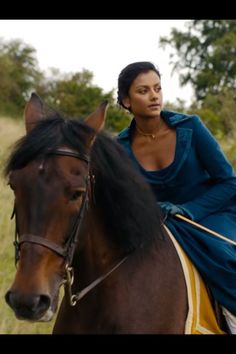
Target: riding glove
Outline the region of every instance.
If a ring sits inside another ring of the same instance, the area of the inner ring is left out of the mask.
[[[180,205],[176,205],[170,202],[166,201],[162,202],[160,202],[158,203],[164,217],[165,218],[169,216],[173,216],[177,214],[179,214],[187,217],[193,220],[193,217],[191,213],[183,207]]]

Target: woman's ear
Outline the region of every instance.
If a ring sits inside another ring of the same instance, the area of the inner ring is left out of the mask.
[[[131,106],[129,97],[128,96],[126,97],[122,100],[122,102],[126,109],[130,110]]]

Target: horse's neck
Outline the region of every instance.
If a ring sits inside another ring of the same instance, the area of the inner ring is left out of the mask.
[[[80,249],[80,246],[78,255],[75,255],[79,264],[78,265],[77,270],[83,269],[83,274],[79,274],[80,280],[86,284],[92,281],[106,272],[114,265],[114,262],[121,260],[124,256],[120,250],[111,242],[106,230],[104,226],[96,212],[90,209],[85,216],[84,224],[82,230],[81,240],[82,244]]]
[[[119,249],[117,245],[112,242],[103,223],[96,212],[97,211],[90,210],[86,215],[82,238],[83,243],[77,258],[78,264],[76,268],[78,270],[79,286],[83,287],[92,282],[96,279],[108,272],[125,257],[125,252]],[[146,269],[146,272],[151,272],[154,266],[157,277],[159,272],[164,273],[171,267],[172,259],[169,259],[169,254],[176,253],[169,238],[165,241],[157,240],[135,250],[128,256],[129,260],[124,263],[131,263],[132,272],[138,272]],[[121,275],[122,279],[126,278],[126,265],[119,268],[113,275]]]
[[[60,333],[70,333],[70,323],[76,323],[76,333],[183,333],[184,329],[187,308],[186,287],[181,265],[171,240],[167,236],[166,240],[158,240],[134,251],[123,264],[101,283],[92,289],[88,296],[84,297],[81,303],[76,306],[76,311],[68,305],[66,309],[71,316],[72,320],[68,321],[64,319],[64,312],[61,320],[63,325]],[[100,222],[93,217],[86,220],[87,224],[83,231],[83,246],[77,257],[78,263],[75,268],[75,280],[73,286],[74,291],[80,291],[109,270],[117,255],[121,258],[109,243],[109,238]]]

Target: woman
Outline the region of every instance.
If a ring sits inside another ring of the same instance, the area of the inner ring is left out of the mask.
[[[124,148],[135,166],[150,184],[162,210],[167,218],[165,223],[195,264],[211,290],[214,297],[221,306],[231,333],[236,333],[236,246],[213,236],[184,221],[176,218],[174,214],[181,214],[231,239],[236,241],[236,176],[231,165],[225,156],[217,142],[198,116],[185,114],[162,110],[163,101],[160,74],[157,68],[150,62],[137,62],[129,65],[121,71],[118,81],[118,103],[124,108],[131,112],[134,117],[129,127],[123,130],[117,137],[118,141]]]

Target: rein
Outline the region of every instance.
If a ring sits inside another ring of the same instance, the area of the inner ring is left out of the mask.
[[[59,256],[65,259],[65,270],[66,278],[64,282],[65,290],[66,292],[66,285],[68,290],[70,305],[75,306],[78,301],[105,279],[129,257],[126,256],[112,267],[109,271],[98,278],[86,287],[76,294],[72,294],[72,290],[71,288],[73,283],[74,277],[73,267],[70,266],[72,262],[77,242],[78,242],[80,230],[85,211],[88,207],[89,203],[89,186],[93,192],[94,189],[95,177],[88,172],[86,179],[86,189],[78,216],[74,224],[71,232],[64,248],[59,245],[38,235],[28,234],[19,235],[17,223],[17,214],[15,204],[12,212],[11,219],[15,216],[15,239],[13,243],[15,250],[15,265],[20,258],[20,250],[21,244],[26,243],[24,242],[33,243],[48,248]],[[53,155],[70,156],[85,161],[89,166],[90,159],[88,155],[75,152],[71,150],[57,149],[58,150],[51,151],[47,154]],[[93,194],[91,199],[94,199]]]
[[[95,280],[93,282],[77,293],[76,294],[72,294],[71,290],[71,286],[68,287],[68,292],[70,304],[71,306],[75,306],[78,301],[79,301],[88,293],[100,283],[104,280],[116,269],[124,262],[125,262],[128,257],[128,255],[127,255],[118,263],[114,266],[106,273],[101,276]],[[71,279],[70,282],[72,286],[73,280],[73,275],[71,266],[66,268],[67,274],[67,279]],[[72,277],[71,275],[72,273]]]

